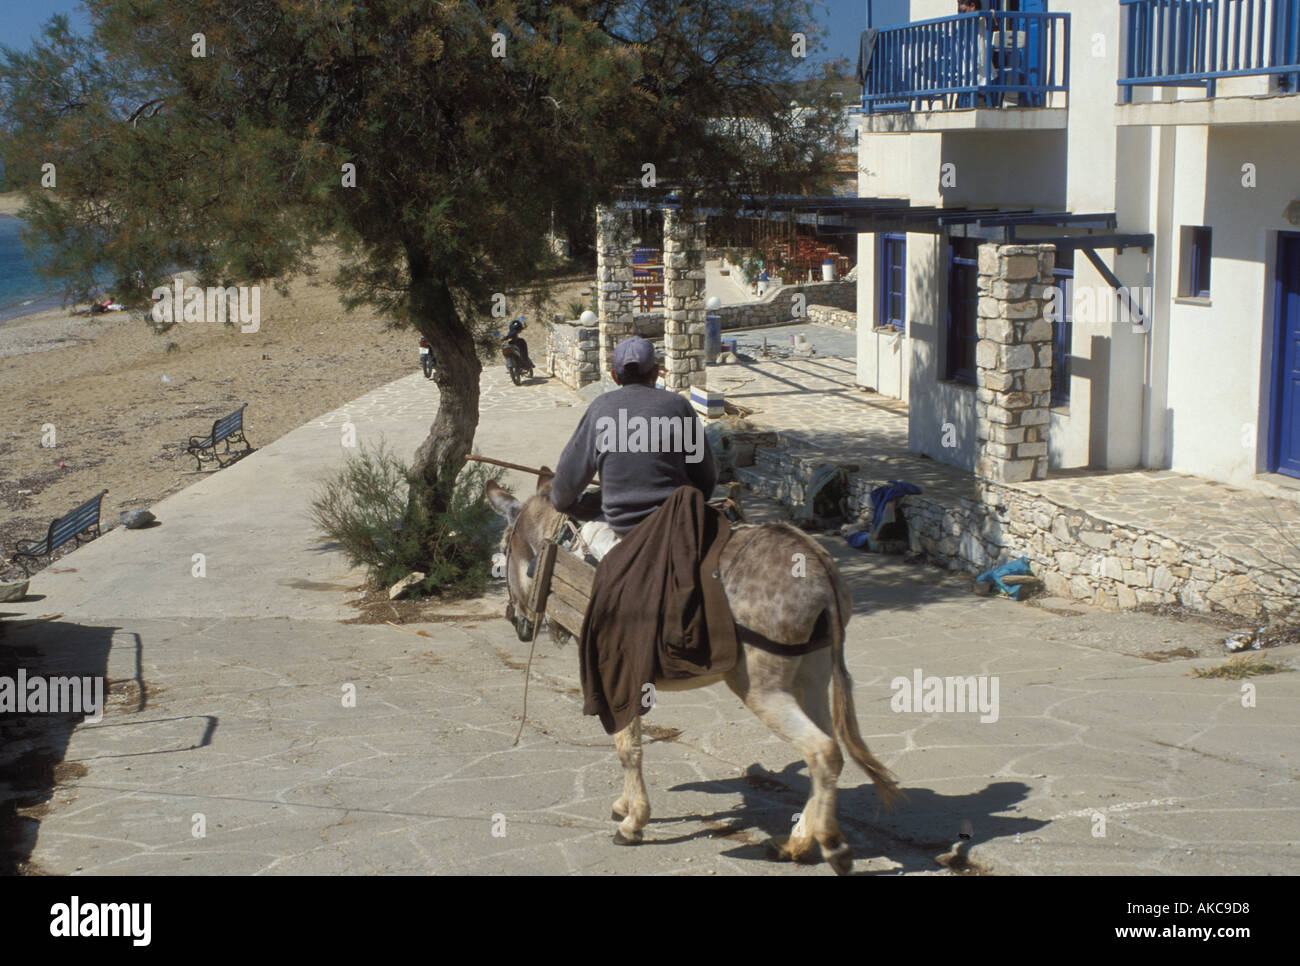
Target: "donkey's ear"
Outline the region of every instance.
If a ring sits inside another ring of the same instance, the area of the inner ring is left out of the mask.
[[[550,491],[555,474],[549,467],[541,466],[539,473],[536,493],[540,495],[548,495]]]
[[[508,524],[513,524],[522,508],[522,503],[507,492],[494,481],[489,480],[485,487],[485,496],[496,513],[505,518]]]

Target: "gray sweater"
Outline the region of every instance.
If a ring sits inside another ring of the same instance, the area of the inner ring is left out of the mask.
[[[560,458],[550,492],[551,504],[561,511],[571,508],[595,475],[599,473],[604,516],[617,533],[626,533],[661,505],[678,486],[694,485],[708,498],[716,485],[717,471],[704,428],[688,401],[676,393],[643,385],[628,385],[601,395],[591,403]]]

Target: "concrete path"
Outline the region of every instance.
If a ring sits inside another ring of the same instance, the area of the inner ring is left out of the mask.
[[[0,672],[107,674],[112,683],[106,716],[97,724],[56,716],[0,717],[0,799],[20,806],[8,854],[48,873],[571,873],[830,874],[824,866],[779,866],[763,861],[763,838],[788,831],[808,792],[807,772],[792,748],[772,736],[723,689],[666,695],[647,719],[646,773],[654,812],[644,847],[616,849],[608,814],[622,782],[611,739],[581,709],[575,651],[539,641],[524,738],[514,747],[527,650],[502,619],[483,620],[481,606],[453,605],[440,623],[405,626],[344,624],[359,576],[313,534],[303,515],[313,484],[340,464],[345,423],[365,442],[384,433],[401,456],[411,452],[433,414],[434,388],[416,374],[313,422],[153,508],[162,524],[151,531],[109,533],[33,579],[34,600],[0,612],[63,613],[61,620],[11,631],[0,643]],[[964,581],[935,570],[859,554],[828,541],[856,594],[847,648],[863,734],[904,784],[911,800],[889,815],[855,765],[845,767],[838,810],[863,872],[937,874],[955,866],[1008,874],[1282,873],[1295,869],[1300,828],[1296,757],[1300,724],[1300,674],[1252,678],[1254,707],[1243,707],[1242,681],[1191,678],[1190,669],[1218,664],[1223,658],[1178,659],[1170,653],[1219,654],[1222,629],[1139,614],[1106,614],[1076,605],[1032,607],[969,595]],[[495,368],[486,373],[478,451],[531,464],[554,460],[580,413],[580,398],[547,384],[512,387]],[[995,722],[968,711],[895,711],[892,681],[921,676],[977,676],[998,686]],[[192,577],[193,554],[205,553],[207,577]],[[1295,662],[1297,648],[1269,652],[1274,663]],[[500,613],[500,590],[486,604]]]
[[[195,484],[151,507],[161,525],[142,530],[115,529],[44,570],[32,583],[31,594],[47,594],[51,601],[14,605],[15,611],[46,612],[53,606],[71,617],[282,617],[333,620],[355,617],[353,588],[361,579],[323,542],[311,523],[308,508],[322,481],[333,476],[349,454],[382,442],[401,459],[408,460],[435,418],[437,387],[417,372],[330,412],[219,472],[194,473]],[[534,464],[553,459],[580,417],[583,403],[557,382],[541,380],[516,388],[495,368],[485,373],[476,452]],[[520,444],[541,431],[550,448],[521,451]],[[518,487],[535,483],[535,478],[511,473],[506,480]],[[194,576],[200,564],[206,577]],[[516,425],[530,427],[522,435]]]
[[[722,262],[718,260],[708,260],[706,264],[705,294],[706,298],[717,296],[723,305],[757,301],[759,296],[752,294],[742,279],[733,272],[722,276]]]

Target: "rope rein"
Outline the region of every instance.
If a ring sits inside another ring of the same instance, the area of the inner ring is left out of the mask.
[[[526,722],[528,693],[531,676],[531,668],[535,651],[535,643],[543,621],[545,608],[544,599],[541,613],[532,614],[533,629],[530,639],[530,647],[525,674],[525,682],[520,723],[512,747],[518,746]],[[513,535],[516,524],[523,511],[507,530],[506,556],[508,597],[509,593],[509,567],[510,545],[509,537]],[[567,520],[562,513],[553,528],[549,540],[556,540]]]

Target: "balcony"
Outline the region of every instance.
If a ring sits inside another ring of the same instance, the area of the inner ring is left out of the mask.
[[[1070,16],[1063,13],[989,11],[952,16],[880,29],[864,84],[863,105],[869,131],[1063,128],[1069,81]]]
[[[1300,119],[1300,99],[1287,98],[1300,88],[1300,0],[1121,0],[1121,20],[1127,35],[1119,82],[1122,103],[1133,107],[1125,110],[1124,123],[1260,123]],[[1195,100],[1177,100],[1178,92],[1156,98],[1154,88],[1199,88]],[[1138,88],[1153,89],[1150,101],[1134,103]],[[1222,102],[1226,96],[1237,103]]]

